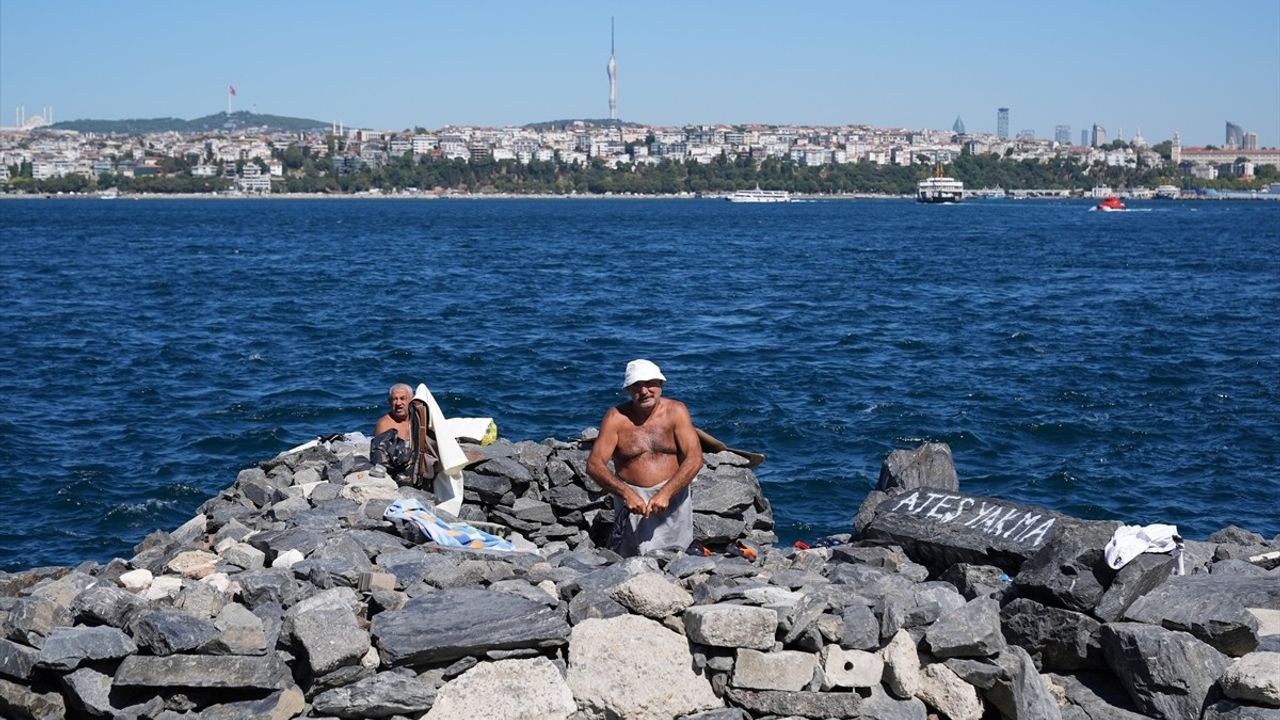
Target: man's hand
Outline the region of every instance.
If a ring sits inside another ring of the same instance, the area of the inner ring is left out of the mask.
[[[645,517],[652,517],[661,515],[667,512],[669,508],[670,498],[664,488],[658,491],[648,502],[644,513]]]
[[[647,502],[637,493],[628,488],[624,496],[626,507],[629,513],[648,517]]]

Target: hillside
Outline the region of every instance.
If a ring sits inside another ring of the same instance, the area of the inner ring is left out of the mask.
[[[50,127],[57,129],[99,133],[137,134],[163,132],[210,132],[222,130],[237,130],[251,128],[291,132],[327,128],[331,123],[308,119],[239,111],[229,114],[222,112],[190,120],[168,117],[159,118],[111,120],[80,119],[55,123]]]
[[[523,128],[534,130],[556,130],[572,127],[575,123],[580,122],[587,127],[641,127],[639,123],[608,119],[562,119],[525,124]]]

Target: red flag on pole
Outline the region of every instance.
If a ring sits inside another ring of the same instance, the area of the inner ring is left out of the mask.
[[[237,93],[235,88],[233,85],[229,85],[229,94],[236,97]]]

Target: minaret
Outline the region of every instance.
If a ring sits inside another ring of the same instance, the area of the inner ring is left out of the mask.
[[[613,19],[611,16],[611,53],[607,68],[610,88],[609,93],[609,98],[610,120],[618,120],[617,107],[616,81],[617,79],[617,64],[614,55],[614,34]]]

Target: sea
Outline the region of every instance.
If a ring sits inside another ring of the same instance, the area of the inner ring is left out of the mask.
[[[932,440],[951,446],[962,491],[1044,506],[1076,517],[1176,525],[1185,537],[1200,539],[1231,523],[1273,538],[1280,522],[1280,202],[1131,201],[1131,213],[1090,213],[1090,201],[982,200],[932,207],[905,200],[842,200],[749,206],[707,199],[53,199],[0,201],[0,569],[122,558],[153,529],[174,529],[246,468],[321,434],[371,430],[392,382],[427,383],[448,416],[492,417],[511,441],[575,438],[625,398],[621,384],[627,360],[653,359],[669,379],[663,393],[687,403],[696,424],[732,446],[767,454],[757,473],[772,503],[782,543],[846,532],[888,453]]]

